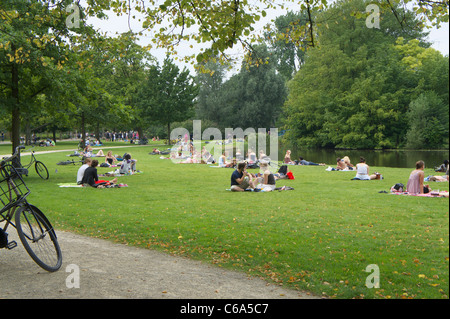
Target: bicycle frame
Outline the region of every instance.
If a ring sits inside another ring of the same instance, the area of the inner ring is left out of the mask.
[[[21,242],[29,255],[40,267],[50,272],[56,271],[60,269],[62,262],[62,256],[60,247],[53,227],[43,212],[36,207],[27,202],[27,196],[31,193],[18,171],[12,164],[5,164],[18,157],[20,149],[25,147],[19,146],[11,157],[4,159],[0,163],[0,208],[0,223],[6,222],[2,229],[2,248],[12,249],[17,247],[17,241],[12,241],[8,242],[6,231],[10,225],[16,229]],[[35,160],[33,155],[32,160]]]
[[[21,161],[21,164],[22,168],[29,169],[27,168],[31,167],[31,165],[37,161],[37,160],[34,154],[34,151],[31,151],[31,159],[29,163],[25,165],[24,166]]]
[[[0,215],[2,218],[0,222],[6,221],[6,223],[2,230],[6,231],[10,223],[15,227],[11,221],[17,208],[22,206],[30,192],[24,181],[12,165],[5,165],[0,167],[0,171],[4,178],[4,179],[0,181],[0,200],[4,207],[0,211]],[[9,188],[5,191],[1,185],[1,184],[4,180]],[[25,193],[21,187],[22,185],[26,189]],[[12,173],[8,173],[8,169],[10,169]],[[17,184],[14,179],[18,180]]]

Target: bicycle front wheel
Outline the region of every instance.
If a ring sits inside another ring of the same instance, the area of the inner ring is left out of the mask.
[[[30,205],[19,207],[15,217],[17,232],[22,243],[27,252],[34,261],[42,268],[50,272],[54,272],[60,269],[62,262],[62,253],[53,228],[48,220],[42,212],[37,207]]]
[[[36,161],[35,165],[35,169],[38,175],[43,179],[47,180],[49,177],[49,173],[47,167],[42,162],[38,161]]]

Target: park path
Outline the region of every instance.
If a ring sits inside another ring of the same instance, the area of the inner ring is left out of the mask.
[[[243,273],[223,269],[213,265],[148,249],[138,248],[114,243],[106,240],[88,237],[61,231],[57,232],[63,255],[63,267],[55,273],[48,273],[36,265],[26,253],[14,229],[9,229],[9,239],[18,241],[18,246],[10,251],[4,249],[0,250],[0,298],[13,299],[19,298],[24,299],[32,298],[43,299],[150,299],[316,299],[316,297],[307,293],[284,288],[275,284],[268,283],[261,279],[249,277]],[[79,281],[79,288],[72,285]],[[74,276],[79,272],[79,277]]]
[[[65,149],[63,150],[49,150],[47,151],[35,150],[36,155],[40,154],[51,153],[68,152],[72,152],[79,151],[76,149]],[[132,147],[145,147],[145,146],[149,147],[149,145],[125,145],[123,146],[118,146],[106,147],[108,150],[111,149],[125,148]],[[31,152],[27,151],[29,152],[21,152],[21,156],[31,155]],[[101,147],[93,147],[93,150],[98,150],[106,148],[104,147],[99,146]],[[7,157],[11,156],[11,154],[7,154],[3,155],[0,155],[0,158]]]
[[[213,265],[148,249],[136,248],[99,239],[56,230],[63,254],[63,266],[58,272],[50,273],[43,270],[32,261],[21,244],[15,229],[9,228],[9,240],[15,240],[19,245],[11,251],[0,249],[0,298],[14,299],[18,298],[73,299],[108,299],[112,298],[123,299],[251,299],[315,299],[320,298],[305,292],[287,289],[259,278],[250,277],[240,272],[226,270]],[[70,286],[77,271],[79,271],[79,288]],[[35,153],[70,152],[75,150],[49,150]],[[118,146],[109,148],[124,148],[129,146]]]

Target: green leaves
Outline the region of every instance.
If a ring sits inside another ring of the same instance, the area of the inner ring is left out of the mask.
[[[308,50],[304,65],[290,83],[290,94],[285,107],[285,118],[286,128],[291,130],[287,136],[290,141],[302,147],[385,148],[401,147],[405,143],[406,135],[412,122],[408,123],[407,106],[419,94],[425,90],[439,90],[439,97],[448,102],[448,85],[439,85],[438,83],[448,83],[448,71],[443,71],[449,60],[435,50],[427,47],[424,38],[425,33],[414,28],[406,29],[401,26],[392,12],[384,12],[380,30],[366,28],[364,22],[349,14],[355,10],[360,11],[364,8],[365,1],[348,1],[322,12],[317,18],[328,22],[328,27],[324,26],[318,29],[319,35],[320,47]],[[413,13],[407,11],[405,15],[411,22],[416,21]],[[446,139],[441,137],[439,146],[445,145]],[[433,129],[434,136],[441,136],[437,129]],[[399,35],[404,36],[410,42],[406,42]],[[443,117],[443,125],[449,122]]]

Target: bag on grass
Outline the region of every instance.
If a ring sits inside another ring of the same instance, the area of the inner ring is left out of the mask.
[[[395,185],[391,187],[391,192],[403,192],[404,186],[402,183],[399,183],[395,184]]]

